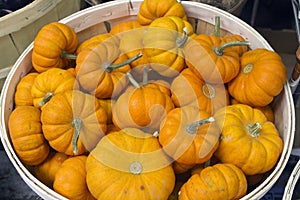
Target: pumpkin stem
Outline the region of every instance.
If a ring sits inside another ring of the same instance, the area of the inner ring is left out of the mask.
[[[78,147],[77,145],[79,137],[80,131],[82,127],[82,120],[78,118],[74,118],[76,119],[73,119],[72,123],[71,123],[74,129],[75,129],[74,134],[72,140],[72,146],[73,152],[76,156],[78,153]]]
[[[109,72],[113,71],[113,70],[124,66],[131,63],[132,62],[136,60],[142,56],[142,52],[139,53],[135,56],[123,62],[116,64],[111,64],[107,66],[105,66],[105,71],[109,73]]]
[[[55,94],[51,92],[47,92],[44,97],[39,103],[38,101],[38,106],[40,106],[40,107],[46,104],[54,95]]]
[[[233,42],[228,42],[223,44],[219,47],[216,47],[214,50],[214,51],[218,56],[222,56],[223,55],[224,49],[228,48],[226,47],[237,46],[250,46],[250,43],[247,41],[231,41]]]
[[[73,54],[70,54],[65,51],[62,51],[61,56],[63,58],[71,59],[76,60],[77,56]]]
[[[139,88],[140,88],[140,85],[139,84],[128,71],[126,74],[129,79],[129,80],[134,87]]]
[[[142,173],[143,169],[143,167],[141,163],[137,161],[133,162],[132,162],[129,167],[129,171],[133,174],[137,175],[141,173]]]
[[[260,135],[260,131],[262,128],[261,124],[258,122],[257,122],[253,124],[248,124],[247,129],[249,134],[253,137],[258,137]]]
[[[184,33],[183,38],[177,38],[177,39],[176,43],[179,48],[182,48],[188,39],[188,35],[187,31],[188,31],[186,27],[184,27],[183,30],[183,35]]]
[[[195,134],[198,128],[198,127],[210,122],[214,122],[215,120],[215,118],[214,117],[210,117],[208,118],[204,118],[206,119],[199,120],[187,125],[186,128],[186,132],[190,134]]]
[[[220,37],[220,16],[216,16],[215,19],[214,34],[216,37]]]

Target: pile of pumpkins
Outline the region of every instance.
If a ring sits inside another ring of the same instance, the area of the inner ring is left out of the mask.
[[[275,52],[262,48],[252,49],[242,36],[235,34],[220,35],[219,22],[220,18],[216,17],[215,33],[209,34],[197,34],[189,22],[182,4],[176,0],[144,0],[141,4],[136,20],[126,20],[113,25],[108,32],[95,35],[79,43],[77,33],[68,25],[57,22],[46,24],[35,37],[32,53],[32,70],[22,78],[17,85],[14,98],[15,106],[9,118],[9,132],[14,149],[21,160],[39,180],[58,193],[70,199],[120,199],[124,200],[159,199],[238,199],[246,195],[249,188],[249,177],[265,174],[275,166],[282,152],[283,141],[274,123],[274,116],[271,105],[272,101],[283,89],[286,78],[286,70],[279,55]]]

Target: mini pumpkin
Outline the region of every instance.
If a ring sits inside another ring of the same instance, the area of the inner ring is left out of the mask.
[[[32,64],[34,69],[38,72],[43,72],[51,68],[62,68],[68,66],[67,58],[67,54],[71,54],[75,53],[78,43],[78,38],[76,32],[69,26],[65,24],[58,22],[52,22],[42,27],[35,38],[33,43],[32,58]],[[71,58],[74,59],[74,57]]]
[[[15,105],[17,106],[21,105],[26,106],[32,106],[33,104],[33,99],[31,93],[31,89],[35,80],[36,76],[37,78],[38,73],[34,72],[30,72],[32,73],[29,73],[22,78],[17,85],[15,94],[14,99]]]
[[[77,79],[83,89],[91,94],[95,95],[98,98],[111,98],[116,96],[120,94],[123,89],[127,86],[128,80],[125,75],[131,68],[129,63],[137,59],[143,55],[139,54],[134,57],[129,59],[125,54],[121,54],[118,43],[113,39],[109,39],[102,42],[93,49],[85,49],[80,52],[77,57],[76,62],[76,68]]]
[[[114,124],[121,129],[129,127],[134,128],[141,128],[149,132],[153,132],[158,130],[161,122],[168,112],[174,108],[174,105],[170,97],[159,89],[147,86],[148,83],[142,85],[136,82],[132,76],[128,72],[128,76],[133,85],[130,85],[126,90],[126,91],[119,96],[112,108],[113,120]]]
[[[160,18],[164,16],[176,16],[186,20],[187,18],[185,11],[185,10],[182,4],[176,0],[166,0],[162,1],[156,0],[145,0],[141,3],[137,17],[138,18],[138,22],[142,25],[148,25],[153,21],[158,18]]]
[[[51,147],[57,151],[70,155],[80,155],[93,149],[97,143],[105,134],[107,127],[107,114],[104,108],[101,106],[99,101],[93,96],[82,92],[78,90],[69,90],[62,93],[60,93],[52,97],[50,101],[46,105],[42,107],[41,119],[43,132]]]
[[[83,155],[80,156],[70,157],[65,160],[57,171],[55,175],[53,186],[54,190],[65,197],[69,199],[80,200],[84,199],[89,200],[93,200],[95,199],[92,195],[88,189],[86,181],[86,171],[85,167],[87,158],[87,156]]]
[[[190,68],[186,68],[173,80],[170,89],[172,93],[171,97],[173,102],[176,107],[180,107],[188,105],[192,105],[197,107],[201,110],[205,111],[210,114],[214,113],[219,109],[229,104],[229,95],[226,87],[222,84],[211,84],[204,81],[201,78],[198,74],[193,72]]]
[[[155,19],[148,27],[144,37],[144,49],[153,70],[157,71],[160,75],[168,77],[172,77],[177,76],[180,71],[185,67],[185,55],[183,52],[183,48],[188,38],[194,34],[194,30],[189,22],[185,20],[175,16],[167,16]]]
[[[184,48],[185,55],[185,59],[187,66],[191,68],[195,72],[193,73],[198,73],[205,82],[217,84],[227,83],[237,76],[240,70],[240,58],[239,54],[236,50],[228,47],[244,45],[249,45],[249,42],[235,41],[223,43],[222,39],[213,35],[200,34],[188,41]]]
[[[60,152],[56,152],[52,151],[53,152],[50,152],[46,160],[42,163],[41,164],[34,167],[34,174],[39,180],[50,188],[54,187],[53,186],[54,178],[57,171],[60,168],[61,164],[69,157],[65,154]]]
[[[219,143],[220,129],[213,123],[214,119],[210,117],[211,115],[192,106],[184,106],[186,107],[176,108],[170,111],[162,122],[160,126],[159,136],[158,136],[160,144],[161,144],[165,152],[177,162],[187,165],[191,165],[203,163],[209,160],[218,147]]]
[[[115,200],[119,199],[126,200],[157,199],[167,200],[174,188],[175,182],[175,175],[171,165],[171,162],[164,152],[163,152],[157,139],[150,134],[134,128],[127,128],[119,131],[113,132],[103,137],[93,151],[89,154],[86,162],[87,180],[88,188],[95,197],[100,200]]]
[[[74,76],[68,71],[64,69],[56,68],[52,68],[48,70],[37,75],[34,81],[31,89],[31,93],[33,100],[33,104],[34,106],[39,108],[46,104],[52,97],[58,93],[65,92],[63,91],[69,90],[76,89],[78,88],[78,84]]]
[[[232,164],[216,164],[216,165],[205,167],[201,172],[190,177],[188,181],[180,188],[179,196],[178,200],[187,200],[192,199],[196,200],[209,199],[226,199],[230,200],[239,199],[246,195],[247,189],[247,182],[246,177],[243,172],[239,168]]]
[[[246,175],[253,175],[267,172],[275,166],[283,150],[283,142],[275,125],[266,119],[265,115],[259,110],[244,104],[237,104],[233,105],[227,106],[217,111],[214,116],[219,127],[222,130],[220,144],[214,155],[223,163],[231,163],[242,169]]]
[[[9,132],[12,142],[14,149],[16,153],[24,164],[31,166],[37,165],[42,163],[47,157],[50,151],[49,145],[43,135],[42,128],[41,120],[40,119],[41,113],[39,109],[33,106],[17,106],[12,112],[9,118],[8,122]]]
[[[266,49],[262,48],[258,48],[253,50],[250,50],[243,54],[241,58],[241,69],[239,73],[228,85],[228,90],[231,96],[241,103],[249,105],[255,107],[261,107],[265,106],[269,104],[273,101],[274,97],[278,95],[283,88],[287,75],[286,68],[279,54],[273,51]]]

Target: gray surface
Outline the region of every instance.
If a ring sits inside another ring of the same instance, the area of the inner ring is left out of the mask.
[[[41,199],[23,180],[18,173],[10,161],[5,151],[1,148],[0,153],[0,199],[15,200],[32,200]]]

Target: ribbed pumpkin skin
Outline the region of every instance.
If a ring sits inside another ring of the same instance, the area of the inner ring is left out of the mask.
[[[23,162],[27,165],[33,166],[42,163],[47,157],[49,153],[50,149],[48,144],[43,135],[42,131],[42,127],[40,119],[41,114],[39,109],[32,106],[17,106],[12,112],[9,118],[9,122],[8,123],[9,127],[9,131],[13,146],[17,155],[18,155],[22,162]]]
[[[144,0],[141,4],[139,10],[137,17],[138,17],[138,22],[142,25],[148,25],[154,20],[161,17],[166,16],[176,16],[184,19],[188,19],[187,18],[184,8],[181,3],[180,3],[176,0],[166,0],[162,1],[158,0]]]
[[[228,84],[228,88],[229,92],[234,98],[240,102],[251,106],[260,107],[265,106],[269,104],[273,101],[274,97],[278,95],[282,90],[287,77],[286,72],[286,68],[283,63],[280,56],[275,52],[265,49],[258,48],[253,50],[247,51],[241,58],[241,68],[240,72],[237,77]]]
[[[76,62],[76,69],[77,79],[81,87],[86,91],[94,95],[98,98],[104,99],[105,98],[111,98],[118,95],[123,89],[127,86],[128,80],[125,75],[131,68],[129,64],[123,66],[117,69],[113,69],[112,71],[106,71],[107,67],[112,64],[117,64],[122,62],[128,59],[128,58],[125,54],[121,54],[119,47],[119,43],[114,37],[110,37],[110,38],[100,43],[94,48],[85,48],[81,50],[77,57]]]
[[[77,89],[78,88],[78,84],[74,76],[68,71],[64,69],[57,68],[53,68],[48,70],[37,75],[34,81],[31,89],[31,93],[33,100],[33,105],[38,108],[42,107],[44,105],[40,105],[40,102],[42,102],[47,93],[51,93],[54,95],[58,93],[61,93],[67,90]]]
[[[87,158],[87,156],[83,155],[80,156],[70,157],[63,162],[61,166],[57,171],[55,175],[54,184],[53,182],[53,187],[55,191],[69,199],[80,200],[92,200],[96,199],[92,196],[87,187],[86,180],[86,171],[85,166]]]
[[[185,68],[173,81],[170,88],[172,93],[171,97],[173,102],[176,107],[180,107],[188,105],[193,105],[197,107],[201,110],[205,111],[210,114],[214,113],[219,109],[229,104],[229,96],[228,92],[226,88],[223,84],[211,84],[204,82],[198,74],[193,72],[190,68]]]
[[[33,104],[33,99],[31,93],[31,89],[35,79],[38,74],[39,73],[33,72],[26,75],[21,79],[16,88],[16,90],[14,100],[16,106],[22,105],[25,106],[32,106]]]
[[[163,76],[168,77],[172,77],[177,76],[180,71],[185,67],[185,64],[183,48],[185,42],[180,42],[178,41],[183,40],[184,36],[183,32],[185,27],[187,30],[187,37],[190,37],[194,35],[193,27],[189,22],[181,18],[174,16],[166,16],[157,19],[152,22],[148,27],[145,34],[144,39],[144,44],[145,52],[151,65],[152,69],[156,71]]]
[[[112,108],[113,120],[114,124],[121,129],[129,127],[134,128],[141,128],[150,132],[153,132],[159,129],[159,125],[168,112],[174,108],[174,105],[170,97],[165,93],[156,88],[147,85],[136,88],[131,86],[118,98]]]
[[[194,72],[199,74],[204,81],[209,83],[218,84],[227,83],[237,76],[240,70],[240,60],[239,53],[234,49],[224,49],[222,56],[215,53],[214,49],[220,47],[222,43],[222,39],[213,35],[199,34],[188,41],[184,48],[185,56],[185,61],[188,67],[190,67]]]
[[[219,126],[222,130],[220,144],[215,154],[215,155],[221,162],[234,164],[243,170],[246,175],[253,175],[267,172],[274,167],[283,149],[283,142],[274,124],[266,119],[265,115],[259,110],[243,104],[235,104],[219,110],[214,116]],[[261,128],[258,132],[252,131],[249,126],[256,123],[260,123]]]
[[[80,119],[82,122],[82,128],[81,128],[77,145],[78,147],[78,156],[93,148],[105,133],[107,128],[107,114],[104,108],[101,106],[99,101],[94,96],[75,90],[69,90],[62,93],[60,93],[54,96],[46,105],[42,107],[42,112],[41,117],[43,132],[50,145],[57,151],[70,155],[74,155],[72,144],[72,140],[75,130],[71,123],[76,119]]]
[[[32,64],[34,69],[39,72],[43,72],[51,68],[61,68],[67,65],[67,63],[65,59],[61,57],[62,52],[65,51],[70,54],[74,53],[77,47],[78,43],[78,39],[77,35],[73,29],[67,25],[57,22],[53,22],[46,25],[40,30],[35,38],[34,43],[32,54]]]
[[[147,133],[141,131],[137,129],[123,129],[123,130],[111,133],[107,135],[99,142],[97,146],[89,155],[86,162],[87,178],[87,185],[92,194],[99,200],[120,200],[140,200],[144,199],[163,200],[167,200],[175,185],[175,176],[170,162],[162,150],[156,138]],[[138,174],[133,174],[130,170],[131,162],[139,162],[142,166],[142,171]]]
[[[229,199],[227,200],[239,199],[245,195],[247,191],[247,181],[245,176],[242,171],[234,165],[230,164],[215,164],[217,165],[210,166],[193,175],[180,189],[179,200],[198,200],[209,199],[220,200]]]
[[[178,162],[186,165],[190,165],[203,163],[209,160],[218,147],[219,143],[220,129],[213,123],[208,123],[198,126],[197,130],[193,133],[186,132],[186,129],[190,124],[199,120],[203,120],[212,116],[204,111],[199,111],[199,109],[191,106],[186,106],[181,108],[175,108],[169,112],[164,120],[161,124],[159,134],[159,141],[163,148],[166,153]]]

